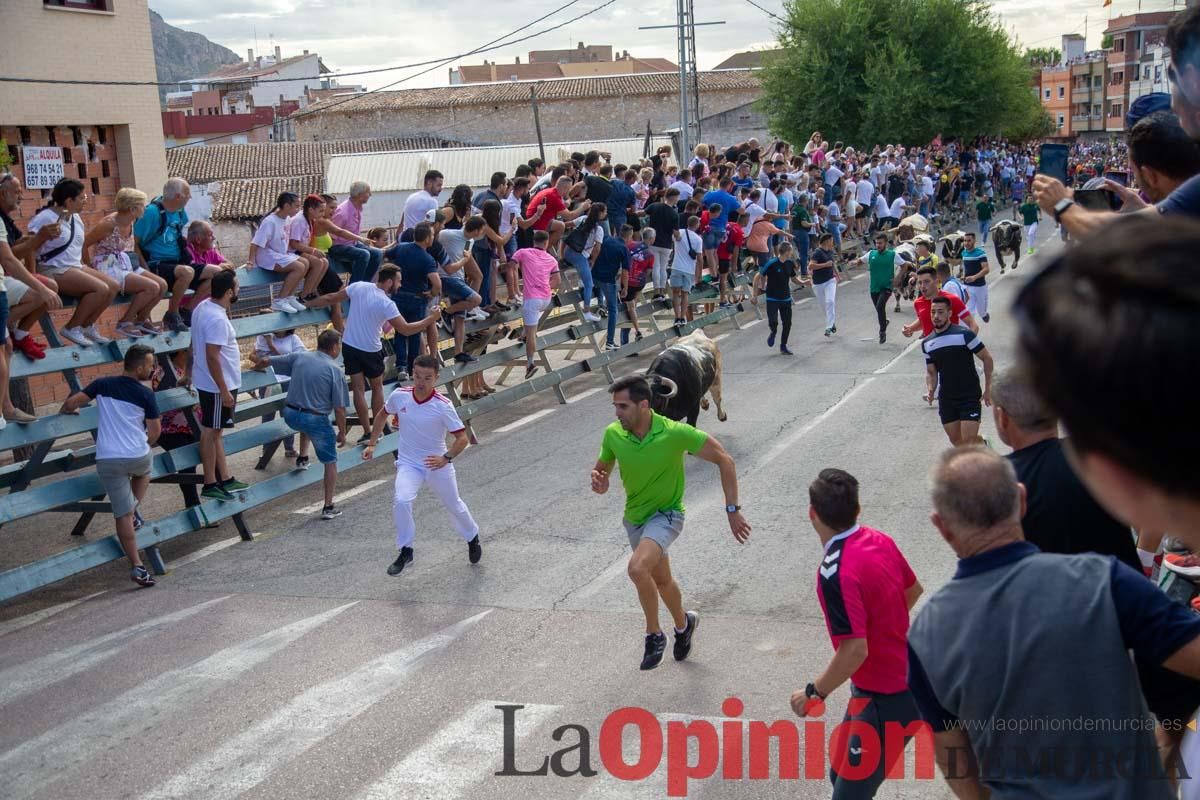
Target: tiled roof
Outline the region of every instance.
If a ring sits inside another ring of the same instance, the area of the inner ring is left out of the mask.
[[[736,69],[745,69],[758,68],[762,66],[763,56],[782,52],[779,50],[766,50],[762,51],[745,51],[736,53],[713,68],[717,70]]]
[[[198,184],[233,179],[284,178],[306,175],[324,175],[324,156],[336,154],[431,149],[461,146],[460,142],[431,137],[390,137],[386,138],[335,140],[316,142],[294,142],[192,146],[169,148],[167,152],[168,173]]]
[[[223,180],[214,201],[211,214],[212,220],[240,220],[261,218],[273,208],[280,193],[287,191],[295,192],[302,197],[322,193],[324,178],[320,175],[307,175],[298,177],[286,177],[251,180]]]
[[[211,81],[226,81],[246,79],[270,75],[287,66],[315,56],[317,54],[304,54],[286,58],[276,63],[264,63],[261,67],[255,62],[243,62],[221,66],[204,76],[195,80],[196,82]],[[319,71],[327,71],[318,59]]]
[[[530,63],[517,64],[506,64],[464,65],[457,68],[461,79],[465,83],[483,83],[501,80],[511,80],[513,75],[520,80],[547,79],[559,78],[563,75],[558,63]]]
[[[534,82],[504,82],[370,93],[358,98],[342,102],[335,108],[323,108],[323,103],[312,106],[306,114],[341,113],[418,108],[482,105],[525,104],[529,103],[530,85],[536,85],[538,98],[542,101],[589,99],[636,95],[669,95],[678,93],[678,74],[671,72],[655,72],[643,74],[559,79]],[[757,91],[761,86],[756,72],[749,70],[730,70],[718,72],[699,72],[701,91],[726,90]]]

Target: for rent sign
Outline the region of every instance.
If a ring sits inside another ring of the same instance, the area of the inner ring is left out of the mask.
[[[52,189],[58,181],[64,177],[63,153],[60,147],[39,147],[25,146],[23,150],[23,162],[25,182],[26,187],[30,189]]]

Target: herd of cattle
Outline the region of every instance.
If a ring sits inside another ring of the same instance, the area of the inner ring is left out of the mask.
[[[965,235],[961,230],[945,234],[935,241],[928,231],[928,222],[918,214],[904,219],[893,231],[899,243],[895,246],[897,270],[894,286],[896,302],[895,311],[899,312],[901,300],[913,301],[916,295],[917,243],[922,241],[926,243],[931,253],[937,251],[937,243],[941,244],[941,259],[951,266],[952,273],[960,276]],[[1019,267],[1022,243],[1022,226],[1014,220],[1001,220],[989,229],[990,234],[1001,275],[1007,270],[1006,253],[1013,256],[1012,269]]]

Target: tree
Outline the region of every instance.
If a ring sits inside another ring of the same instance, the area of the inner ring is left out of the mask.
[[[1062,58],[1061,52],[1056,48],[1027,48],[1024,57],[1027,63],[1032,67],[1054,66],[1060,63]]]
[[[827,140],[841,140],[863,146],[893,142],[924,144],[938,134],[972,137],[981,134],[1017,136],[1040,128],[1046,115],[1030,89],[1030,68],[982,0],[786,0],[787,19],[779,33],[781,52],[763,67],[763,95],[759,103],[775,133],[801,143],[818,129]]]
[[[1112,34],[1105,33],[1102,38],[1101,45],[1101,49],[1107,50],[1112,48],[1113,44],[1113,38]]]

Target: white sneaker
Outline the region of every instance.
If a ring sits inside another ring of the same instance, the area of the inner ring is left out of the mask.
[[[64,338],[82,347],[88,347],[95,343],[86,336],[84,330],[79,326],[74,328],[64,328],[60,330],[60,335]]]
[[[308,309],[298,297],[294,296],[285,299],[292,307],[296,313],[304,312]]]
[[[589,312],[584,312],[582,315],[582,319],[589,322],[600,322],[602,318],[593,313]]]
[[[296,313],[292,305],[288,303],[286,298],[279,298],[272,302],[270,306],[272,311],[287,314]]]
[[[488,314],[479,308],[474,308],[466,312],[466,316],[472,319],[480,321],[489,319]]]
[[[93,342],[100,345],[106,345],[112,342],[112,340],[100,334],[95,325],[93,324],[82,330],[83,334]]]
[[[0,416],[0,431],[4,430],[5,429],[7,425],[7,421],[5,420],[3,416]]]

